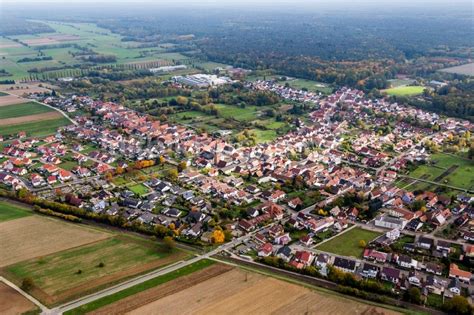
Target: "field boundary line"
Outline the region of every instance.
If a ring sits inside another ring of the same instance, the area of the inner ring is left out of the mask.
[[[0,281],[4,283],[16,291],[29,300],[42,310],[42,312],[47,313],[50,311],[50,310],[36,299],[11,282],[4,278],[5,277],[0,276]]]

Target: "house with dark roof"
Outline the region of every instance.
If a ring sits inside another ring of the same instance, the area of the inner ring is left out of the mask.
[[[380,272],[381,279],[387,281],[391,282],[395,284],[399,283],[400,279],[400,270],[394,268],[388,267],[383,267],[381,273]]]
[[[355,261],[340,257],[336,257],[334,260],[333,266],[336,268],[340,269],[340,270],[345,272],[354,273],[356,268],[356,261]]]
[[[361,272],[361,276],[365,278],[369,278],[373,279],[377,277],[377,276],[380,271],[380,267],[368,263],[364,263],[364,264],[363,268]]]

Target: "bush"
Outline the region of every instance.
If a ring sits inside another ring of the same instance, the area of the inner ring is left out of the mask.
[[[28,277],[29,278],[24,278],[22,281],[21,288],[25,291],[29,291],[33,288],[34,284],[34,283],[33,279]]]
[[[105,267],[105,264],[102,262],[100,262],[97,267],[101,268]]]

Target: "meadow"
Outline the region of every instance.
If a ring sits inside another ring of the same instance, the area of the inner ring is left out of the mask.
[[[422,164],[417,167],[408,174],[409,176],[446,184],[464,189],[474,190],[474,161],[455,155],[442,153],[432,154],[430,161],[433,163],[426,164]],[[418,183],[410,189],[434,189],[433,185],[422,183]]]
[[[356,227],[335,237],[332,239],[317,246],[316,248],[319,250],[336,254],[344,256],[350,256],[359,258],[362,257],[363,250],[358,243],[363,239],[367,245],[372,240],[381,235],[381,233],[371,231]]]

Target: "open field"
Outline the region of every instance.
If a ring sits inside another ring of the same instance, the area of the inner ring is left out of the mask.
[[[33,279],[37,291],[32,293],[38,298],[48,304],[66,300],[72,297],[77,296],[101,286],[172,263],[187,256],[182,252],[177,250],[171,253],[165,252],[158,243],[124,236],[118,236],[91,244],[59,252],[11,265],[6,268],[7,274],[18,280],[28,277]]]
[[[16,291],[0,281],[0,314],[10,315],[17,314],[22,314],[26,312],[35,310],[36,306],[31,302]]]
[[[9,106],[11,105],[25,103],[26,100],[23,98],[13,95],[6,95],[1,97],[0,98],[0,107]]]
[[[3,120],[9,118],[21,117],[27,115],[29,116],[43,113],[52,112],[56,112],[52,108],[48,107],[36,102],[27,102],[13,105],[5,106],[0,107],[0,120]]]
[[[474,161],[450,154],[439,153],[431,155],[431,160],[434,164],[424,164],[419,166],[408,174],[410,176],[420,178],[454,186],[465,189],[474,189]],[[410,189],[420,188],[430,184],[428,184],[420,183]]]
[[[20,80],[30,80],[37,75],[40,79],[44,76],[55,78],[68,76],[69,70],[78,69],[77,65],[82,65],[88,62],[74,54],[80,52],[80,47],[93,47],[93,53],[116,56],[116,61],[108,64],[121,64],[143,63],[143,67],[149,67],[147,61],[162,61],[167,64],[173,64],[177,61],[190,58],[176,52],[167,52],[174,47],[163,44],[158,44],[153,47],[142,48],[140,43],[131,41],[123,42],[121,36],[91,23],[76,23],[45,21],[35,21],[46,24],[55,30],[55,33],[45,33],[30,35],[19,35],[11,37],[29,46],[20,45],[12,40],[2,40],[2,59],[0,59],[0,68],[11,74],[7,79]],[[44,60],[34,61],[41,49],[41,57],[51,57],[50,60]],[[34,60],[25,62],[24,58],[29,58]]]
[[[4,136],[17,134],[22,131],[26,132],[28,136],[44,136],[56,133],[57,128],[71,124],[71,123],[66,117],[60,116],[62,117],[51,119],[38,121],[6,126],[2,126],[0,129],[0,135]],[[57,113],[51,113],[55,115]]]
[[[57,89],[57,87],[56,86],[48,85],[50,84],[41,83],[42,86],[38,86],[41,84],[39,83],[20,83],[16,84],[0,85],[0,91],[8,92],[10,94],[21,96],[28,94],[37,93],[50,92],[51,89]]]
[[[463,75],[474,76],[474,63],[470,63],[464,65],[447,68],[438,71],[440,71],[450,73],[460,74]]]
[[[32,214],[32,211],[28,209],[15,204],[3,201],[0,201],[0,222],[16,219],[28,216]]]
[[[120,303],[125,299],[136,295],[142,292],[148,292],[148,290],[160,285],[177,279],[179,280],[186,279],[185,276],[193,274],[198,271],[213,265],[216,263],[210,260],[200,260],[182,268],[154,278],[129,288],[89,303],[70,311],[64,313],[65,315],[80,314],[84,314],[99,309],[116,302]]]
[[[65,222],[42,216],[35,215],[31,216],[3,222],[0,223],[0,262],[0,267],[3,267],[40,256],[44,256],[50,254],[60,251],[94,242],[110,237],[110,234],[75,224]]]
[[[369,314],[377,312],[377,314],[397,314],[397,312],[371,306],[352,300],[312,291],[307,288],[258,274],[236,269],[229,271],[178,292],[173,292],[169,295],[127,313],[128,314],[249,314]],[[108,313],[120,314],[124,311],[117,307],[114,312],[110,308]],[[163,288],[159,292],[163,295],[163,291],[173,289],[159,286]]]
[[[20,125],[25,123],[29,123],[53,120],[58,118],[63,117],[60,112],[54,111],[49,111],[44,113],[24,116],[18,117],[8,118],[4,119],[0,119],[0,127],[7,126],[5,127]]]
[[[400,86],[392,88],[383,90],[381,91],[389,95],[400,96],[411,96],[418,95],[422,94],[425,88],[426,87],[420,86]]]
[[[365,230],[361,228],[356,227],[316,247],[319,250],[345,256],[362,257],[363,249],[359,245],[359,240],[364,240],[367,244],[381,234],[377,232]]]

